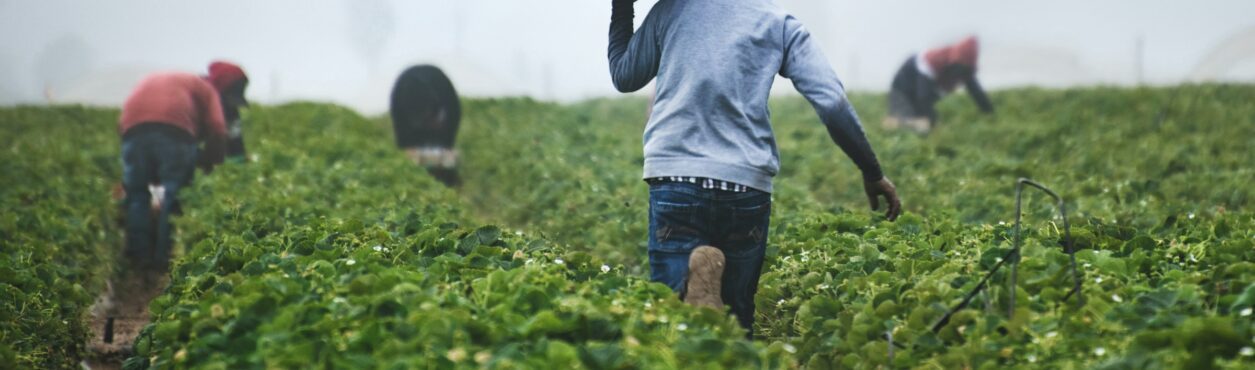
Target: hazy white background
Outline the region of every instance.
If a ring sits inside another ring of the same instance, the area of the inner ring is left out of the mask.
[[[463,94],[475,96],[521,95],[564,101],[614,95],[605,60],[610,0],[229,0],[207,1],[131,0],[0,0],[0,104],[70,102],[111,105],[120,103],[137,80],[151,71],[172,69],[201,72],[211,59],[222,58],[241,63],[251,76],[250,98],[264,103],[303,99],[340,102],[373,114],[386,110],[386,98],[395,75],[413,63],[433,63],[445,68]],[[1067,0],[1043,1],[969,0],[900,0],[876,1],[778,0],[811,29],[850,90],[884,90],[901,62],[915,51],[975,33],[982,37],[981,78],[989,87],[1164,84],[1207,80],[1255,83],[1255,0]],[[638,23],[655,1],[638,1]],[[778,84],[781,92],[792,92],[788,84]]]

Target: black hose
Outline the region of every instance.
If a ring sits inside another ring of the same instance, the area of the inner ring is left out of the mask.
[[[938,333],[942,327],[948,324],[953,315],[967,307],[975,296],[982,291],[995,273],[1007,262],[1011,262],[1011,272],[1008,284],[1009,288],[1008,317],[1014,317],[1016,294],[1016,288],[1018,281],[1018,265],[1021,255],[1022,233],[1021,229],[1022,217],[1022,193],[1025,185],[1041,190],[1054,199],[1064,225],[1064,236],[1065,252],[1070,256],[1070,267],[1073,278],[1073,287],[1064,298],[1065,302],[1076,294],[1080,303],[1084,305],[1084,296],[1077,294],[1082,289],[1082,280],[1076,267],[1075,250],[1070,232],[1070,225],[1067,218],[1065,201],[1059,195],[1043,185],[1027,178],[1017,179],[1015,208],[1016,216],[1014,228],[1015,237],[1012,249],[1006,253],[982,279],[979,284],[970,291],[961,302],[950,310],[932,326],[932,332]]]

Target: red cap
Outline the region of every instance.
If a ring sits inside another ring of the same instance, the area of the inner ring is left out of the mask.
[[[942,70],[945,66],[953,64],[958,64],[970,67],[974,70],[976,70],[979,51],[979,45],[976,36],[969,36],[956,44],[936,49],[931,50],[925,53],[925,58],[934,69],[938,71]]]
[[[222,91],[228,88],[239,80],[248,78],[242,68],[237,65],[231,63],[220,61],[216,61],[210,64],[206,78],[218,91]]]
[[[973,67],[974,70],[977,65],[977,62],[979,50],[979,45],[976,36],[969,36],[953,47],[952,51],[954,60],[961,64]]]

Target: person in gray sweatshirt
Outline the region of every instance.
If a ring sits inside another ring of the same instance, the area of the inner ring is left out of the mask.
[[[752,338],[755,294],[765,254],[770,219],[772,180],[781,166],[768,110],[769,94],[776,75],[790,79],[798,91],[809,100],[832,139],[862,172],[866,193],[874,210],[879,208],[880,196],[887,202],[887,218],[894,221],[902,209],[893,183],[885,176],[840,81],[803,25],[770,0],[661,0],[652,8],[640,28],[634,31],[634,0],[612,0],[608,56],[614,87],[625,93],[639,90],[656,78],[657,95],[644,132],[644,178],[650,186],[648,252],[652,280],[667,284],[691,304],[721,308],[726,304]]]

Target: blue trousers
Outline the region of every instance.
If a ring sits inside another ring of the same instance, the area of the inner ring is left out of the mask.
[[[124,253],[129,262],[138,266],[160,268],[168,265],[172,243],[172,227],[170,223],[170,215],[179,211],[178,191],[190,182],[194,173],[198,148],[194,142],[188,142],[159,131],[145,131],[125,136],[122,141],[123,185],[126,192],[126,247]],[[155,223],[151,211],[151,202],[150,183],[164,186],[164,200]]]
[[[757,190],[741,193],[720,190],[704,189],[699,185],[679,182],[661,182],[650,185],[648,252],[652,281],[664,283],[683,296],[689,269],[689,256],[696,247],[707,245],[718,248],[724,253],[726,260],[721,293],[723,300],[742,326],[752,335],[752,326],[754,319],[754,299],[765,255],[771,208],[771,194]]]

